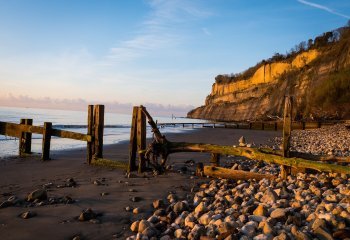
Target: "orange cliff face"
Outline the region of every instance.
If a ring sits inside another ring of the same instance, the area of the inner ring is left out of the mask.
[[[214,103],[232,102],[240,100],[241,102],[243,93],[251,90],[262,85],[276,82],[281,74],[285,72],[290,71],[294,69],[299,69],[303,67],[308,64],[315,59],[316,59],[319,54],[317,50],[309,50],[311,51],[304,52],[295,57],[291,63],[283,62],[268,63],[260,67],[254,74],[251,78],[247,79],[243,79],[230,83],[214,83],[212,87],[212,92],[208,97],[206,101],[206,105]],[[239,96],[237,99],[237,95]]]

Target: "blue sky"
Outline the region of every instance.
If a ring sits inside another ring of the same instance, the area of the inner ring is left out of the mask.
[[[91,0],[0,0],[0,104],[5,105],[18,101],[18,104],[42,101],[49,106],[57,102],[66,103],[113,103],[116,108],[120,105],[136,105],[171,106],[185,113],[193,106],[203,105],[205,97],[209,94],[216,75],[220,74],[240,72],[277,52],[284,53],[300,42],[343,25],[350,19],[350,0],[321,1],[289,0],[282,1],[278,0],[263,1],[259,0]]]

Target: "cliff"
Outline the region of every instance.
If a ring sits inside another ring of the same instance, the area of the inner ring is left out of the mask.
[[[332,33],[330,42],[330,34],[326,33],[315,39],[313,44],[306,49],[302,49],[286,56],[272,58],[267,61],[263,61],[245,72],[232,77],[219,75],[212,87],[212,91],[207,97],[204,105],[189,112],[187,117],[223,121],[264,120],[276,116],[283,116],[284,95],[294,95],[295,103],[295,113],[298,118],[350,118],[350,112],[350,35],[350,28],[337,29],[339,38],[334,38]]]

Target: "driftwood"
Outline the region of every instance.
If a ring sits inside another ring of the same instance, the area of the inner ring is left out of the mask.
[[[264,178],[269,179],[274,179],[275,177],[276,176],[266,174],[262,174],[238,170],[234,170],[226,168],[209,166],[204,166],[204,170],[203,171],[204,175],[219,178],[229,179],[236,180],[246,180],[253,179],[260,180]]]
[[[278,164],[299,169],[302,168],[326,172],[332,172],[348,174],[350,173],[350,167],[314,161],[315,160],[309,160],[298,157],[287,158],[277,154],[273,154],[272,150],[254,148],[223,146],[210,144],[179,142],[171,142],[167,140],[165,136],[161,134],[156,124],[144,107],[140,107],[146,116],[154,134],[154,140],[148,147],[145,152],[145,156],[148,160],[152,160],[152,165],[158,169],[164,169],[166,161],[169,154],[180,152],[205,152],[224,155],[242,156],[253,160],[262,161],[272,164]],[[158,157],[161,156],[162,160],[160,164],[158,164]]]

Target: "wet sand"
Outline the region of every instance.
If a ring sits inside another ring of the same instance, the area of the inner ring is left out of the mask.
[[[61,198],[69,195],[75,202],[69,204],[59,203],[28,207],[20,204],[0,209],[0,239],[72,239],[76,236],[80,236],[80,239],[124,239],[132,234],[130,230],[130,223],[138,219],[145,218],[151,213],[153,199],[165,199],[171,190],[184,199],[189,194],[192,187],[198,182],[208,181],[191,176],[195,166],[186,166],[188,171],[179,173],[179,169],[185,166],[185,161],[192,159],[196,162],[209,163],[210,154],[204,153],[179,153],[170,155],[167,163],[173,166],[172,170],[163,175],[154,177],[151,173],[139,175],[129,178],[125,178],[125,171],[119,169],[115,170],[99,167],[89,166],[85,163],[86,153],[85,149],[54,152],[50,153],[52,160],[45,162],[41,162],[38,156],[28,157],[23,159],[15,158],[5,160],[0,162],[0,203],[4,202],[11,196],[15,196],[21,201],[31,192],[48,184],[47,193],[49,198]],[[209,143],[225,145],[237,144],[240,137],[245,136],[247,143],[266,144],[272,137],[281,136],[282,132],[232,129],[217,129],[205,128],[176,134],[166,134],[167,139],[171,141],[179,141]],[[104,146],[104,158],[128,162],[128,141],[119,144]],[[84,209],[90,208],[95,212],[101,214],[97,218],[99,222],[81,222],[76,219]],[[36,216],[29,219],[23,219],[17,216],[26,211],[36,212]],[[73,178],[78,186],[56,188],[65,184],[67,178]],[[125,210],[127,206],[140,208],[140,214],[134,214]],[[141,197],[140,201],[134,202],[129,199],[133,197]],[[100,181],[102,185],[94,185],[95,180]],[[109,194],[101,196],[102,192]]]

